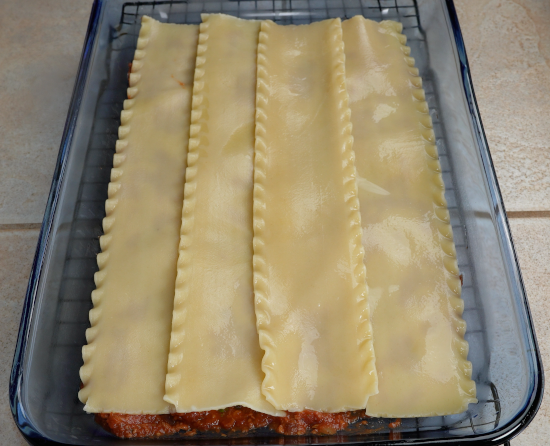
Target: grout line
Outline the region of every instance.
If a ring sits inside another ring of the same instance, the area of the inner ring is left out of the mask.
[[[550,211],[510,211],[506,213],[508,218],[550,218]]]
[[[508,218],[550,218],[550,210],[548,211],[509,211],[506,213]],[[36,230],[41,229],[42,223],[16,223],[14,224],[0,224],[0,231],[5,230]]]
[[[42,224],[42,223],[18,223],[14,224],[0,224],[0,231],[5,230],[36,230],[41,228]]]

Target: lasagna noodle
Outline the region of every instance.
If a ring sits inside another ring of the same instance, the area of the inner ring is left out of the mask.
[[[378,392],[367,298],[351,132],[350,114],[345,83],[343,42],[340,18],[302,26],[279,26],[270,21],[262,21],[258,52],[254,196],[254,276],[256,312],[260,343],[265,352],[261,365],[266,375],[261,390],[277,409],[292,411],[308,409],[326,412],[335,412],[365,408],[369,396]]]
[[[217,14],[204,16],[200,29],[193,94],[191,126],[180,244],[165,400],[173,404],[177,412],[202,411],[240,405],[269,414],[279,414],[262,395],[261,351],[256,331],[252,279],[252,208],[256,55],[260,23]]]
[[[464,339],[466,325],[462,318],[463,302],[460,296],[461,286],[452,231],[444,193],[445,189],[429,112],[421,82],[399,23],[387,21],[379,24],[359,16],[343,23],[346,58],[346,75],[351,107],[365,257],[380,393],[368,400],[367,414],[372,416],[403,417],[431,416],[458,413],[467,409],[468,403],[475,402],[475,384],[471,379],[471,363],[467,361],[468,344]]]
[[[80,371],[83,387],[78,396],[88,412],[113,412],[135,414],[169,413],[170,406],[163,398],[169,348],[178,245],[189,127],[192,84],[199,27],[163,24],[144,16],[129,79],[128,99],[124,103],[106,204],[106,216],[103,221],[104,235],[100,238],[101,252],[97,257],[99,269],[94,278],[96,287],[92,294],[93,308],[89,314],[91,326],[86,333],[87,345],[83,347],[84,364]]]

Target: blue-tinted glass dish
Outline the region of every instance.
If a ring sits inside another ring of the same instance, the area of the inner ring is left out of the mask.
[[[201,12],[221,12],[251,19],[271,19],[283,24],[299,24],[334,17],[348,18],[360,14],[375,20],[392,19],[401,21],[423,80],[439,151],[460,268],[464,279],[463,293],[469,353],[480,401],[463,414],[441,417],[404,419],[398,428],[389,429],[389,420],[372,419],[370,423],[333,436],[282,437],[266,430],[224,437],[211,434],[155,440],[123,440],[128,444],[309,444],[362,443],[395,444],[407,441],[416,444],[502,444],[520,432],[533,419],[542,399],[543,371],[525,292],[501,196],[476,103],[463,42],[454,6],[451,0],[189,0],[185,1],[127,2],[123,0],[96,0],[93,6],[83,52],[25,300],[10,382],[10,404],[16,423],[27,440],[33,444],[110,445],[122,442],[98,427],[77,398],[81,352],[88,321],[101,225],[122,104],[126,93],[128,65],[132,59],[142,14],[147,14],[159,20],[177,23],[199,23]]]

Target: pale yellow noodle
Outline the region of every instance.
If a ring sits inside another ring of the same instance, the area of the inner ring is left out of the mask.
[[[86,331],[87,345],[83,347],[84,364],[79,371],[84,388],[78,394],[87,412],[150,413],[168,413],[171,407],[163,398],[170,334],[184,181],[191,100],[191,92],[199,26],[163,24],[144,16],[129,79],[128,99],[124,103],[116,148],[106,204],[106,217],[103,221],[104,234],[100,239],[102,252],[97,258],[99,270],[95,275],[96,290],[92,294],[94,307],[90,312],[91,327]]]
[[[346,75],[351,107],[363,237],[379,384],[379,394],[369,399],[366,413],[373,416],[412,417],[454,414],[467,410],[468,403],[475,402],[475,384],[471,379],[471,363],[466,360],[468,345],[464,338],[466,326],[462,318],[463,304],[456,255],[434,135],[422,84],[399,23],[387,21],[380,24],[358,16],[343,23],[346,60]]]

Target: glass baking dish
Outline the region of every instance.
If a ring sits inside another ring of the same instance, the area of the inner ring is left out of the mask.
[[[221,437],[213,434],[152,440],[123,440],[128,444],[272,444],[399,443],[407,441],[416,444],[502,444],[520,432],[535,416],[543,395],[543,371],[533,326],[498,184],[477,108],[461,33],[452,1],[378,0],[207,0],[128,2],[121,0],[96,0],[93,6],[84,48],[24,305],[10,383],[10,404],[16,423],[31,444],[115,444],[121,441],[99,428],[77,399],[81,353],[88,321],[101,225],[122,104],[126,94],[128,65],[133,57],[141,16],[147,14],[159,20],[177,23],[199,23],[201,12],[221,12],[251,19],[271,19],[283,24],[299,24],[334,17],[348,18],[360,14],[375,20],[392,19],[401,21],[423,80],[437,141],[463,282],[464,315],[468,328],[466,333],[479,402],[460,415],[402,420],[400,427],[390,429],[391,420],[375,419],[334,436],[282,437],[266,430]]]

